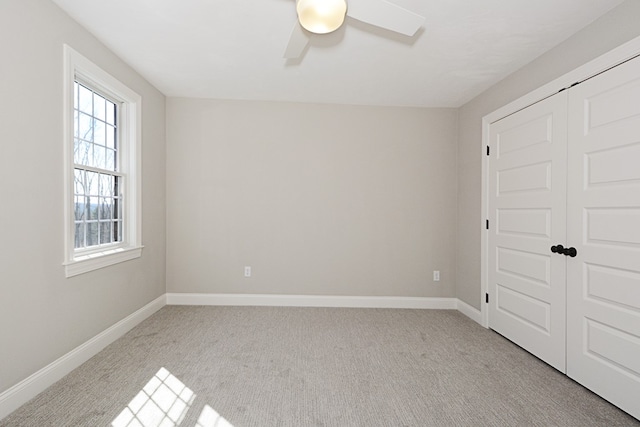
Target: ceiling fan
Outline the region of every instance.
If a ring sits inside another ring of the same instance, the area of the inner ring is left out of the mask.
[[[288,44],[284,53],[284,58],[289,59],[299,58],[308,44],[311,36],[315,34],[326,34],[337,30],[343,23],[346,16],[371,25],[409,36],[413,36],[425,21],[425,17],[383,0],[349,0],[347,5],[346,0],[296,0],[296,8],[298,16],[298,21],[294,26]]]

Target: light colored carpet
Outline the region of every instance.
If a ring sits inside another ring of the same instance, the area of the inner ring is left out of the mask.
[[[225,425],[225,420],[235,426],[640,426],[639,422],[490,330],[486,330],[456,311],[376,309],[241,307],[195,307],[167,306],[50,388],[0,422],[0,426],[97,426],[126,425],[134,412],[144,405],[131,425],[160,408],[165,408],[161,415],[169,426],[182,419],[181,426],[213,427]],[[171,410],[158,390],[175,390]],[[144,388],[156,404],[145,400]],[[164,379],[166,386],[152,385]]]

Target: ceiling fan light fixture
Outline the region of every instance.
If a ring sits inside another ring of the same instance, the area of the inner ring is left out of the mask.
[[[296,8],[300,25],[305,29],[310,32],[318,34],[324,34],[332,32],[338,29],[343,23],[346,15],[347,7],[345,0],[297,0]]]

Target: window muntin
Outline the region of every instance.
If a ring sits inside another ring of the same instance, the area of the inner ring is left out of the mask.
[[[124,200],[121,191],[123,176],[119,173],[118,120],[118,104],[84,84],[75,80],[74,87],[74,249],[79,250],[122,242],[123,220],[122,213]]]

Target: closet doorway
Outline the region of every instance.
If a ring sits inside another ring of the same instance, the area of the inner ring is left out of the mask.
[[[640,58],[635,58],[558,93],[489,125],[488,164],[488,220],[487,251],[488,326],[640,420]]]

